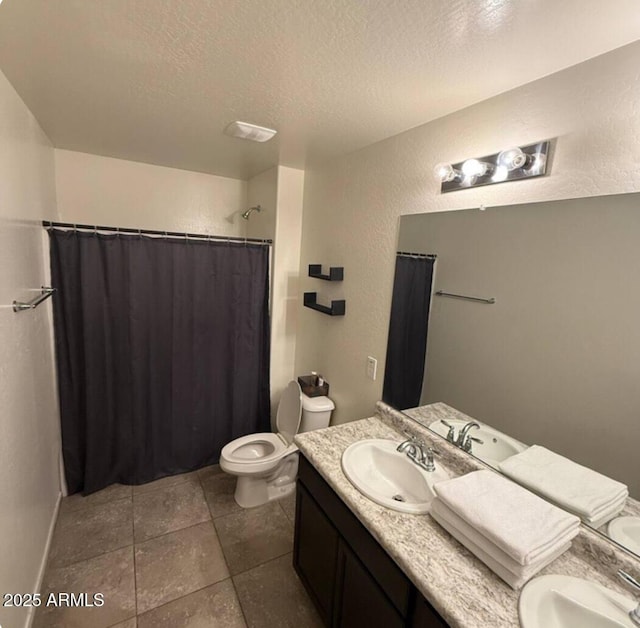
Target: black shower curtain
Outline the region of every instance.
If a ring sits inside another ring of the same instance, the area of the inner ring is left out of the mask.
[[[418,406],[420,402],[425,366],[429,312],[431,297],[434,264],[435,260],[430,257],[414,257],[398,254],[396,262],[383,391],[383,401],[398,409],[405,409]]]
[[[58,290],[54,302],[54,321],[65,472],[69,492],[91,493],[113,483],[138,484],[217,462],[223,445],[236,437],[253,432],[269,430],[270,400],[269,392],[268,247],[254,244],[154,238],[144,236],[112,235],[50,229],[52,285]]]

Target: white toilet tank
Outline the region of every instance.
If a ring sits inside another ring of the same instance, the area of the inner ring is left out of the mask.
[[[302,396],[302,417],[298,433],[310,431],[322,428],[328,427],[330,422],[332,412],[335,406],[332,400],[325,396],[309,397],[303,393]]]

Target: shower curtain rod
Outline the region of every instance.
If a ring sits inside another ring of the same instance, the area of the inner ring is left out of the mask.
[[[46,221],[41,221],[44,228],[62,228],[85,231],[109,231],[118,234],[123,233],[127,234],[146,235],[151,235],[175,238],[186,238],[207,240],[226,241],[244,243],[260,244],[269,246],[273,243],[272,239],[243,238],[241,237],[200,234],[181,232],[126,228],[92,225]]]
[[[423,257],[433,259],[437,259],[437,255],[433,254],[427,254],[410,252],[402,251],[397,251],[397,255],[409,257]]]

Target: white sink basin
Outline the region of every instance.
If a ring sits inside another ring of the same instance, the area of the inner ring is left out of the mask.
[[[432,488],[435,483],[449,478],[448,474],[436,464],[436,469],[433,473],[425,471],[409,459],[407,455],[396,450],[399,442],[381,439],[369,439],[356,442],[347,448],[342,455],[342,468],[347,478],[360,492],[373,501],[381,505],[398,511],[416,514],[426,514],[435,495]]]
[[[636,554],[640,555],[640,517],[634,516],[624,516],[613,519],[608,526],[608,533],[611,538]]]
[[[527,446],[519,441],[498,431],[490,426],[480,423],[480,428],[473,428],[469,431],[469,435],[483,441],[483,444],[472,442],[472,454],[493,467],[497,468],[498,464],[509,457],[525,450]],[[440,421],[435,421],[429,425],[429,429],[446,438],[449,429]],[[456,436],[467,421],[452,419],[446,421],[455,428]]]
[[[629,611],[636,607],[634,600],[596,583],[578,578],[560,575],[546,575],[532,579],[522,590],[519,601],[519,615],[522,628],[636,628],[628,616]]]

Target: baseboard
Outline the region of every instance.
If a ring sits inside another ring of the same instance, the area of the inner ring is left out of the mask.
[[[51,519],[46,543],[44,553],[42,558],[34,591],[36,593],[40,592],[47,564],[54,532],[62,497],[62,492],[59,492],[57,496],[55,507]],[[26,621],[25,628],[31,628],[35,617],[36,607],[31,607]]]

